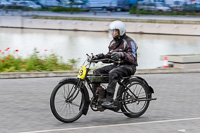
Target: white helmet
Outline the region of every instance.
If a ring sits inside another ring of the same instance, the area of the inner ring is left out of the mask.
[[[112,21],[114,22],[110,23],[109,28],[109,30],[119,30],[119,36],[123,36],[125,34],[123,33],[127,33],[126,32],[125,24],[121,21]]]

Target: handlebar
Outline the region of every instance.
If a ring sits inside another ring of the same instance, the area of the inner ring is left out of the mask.
[[[88,58],[87,61],[91,63],[96,63],[100,62],[105,63],[119,63],[117,64],[123,63],[123,61],[119,59],[118,61],[108,58],[98,59],[92,59],[92,57],[90,55],[86,54]]]
[[[108,63],[112,63],[117,62],[113,60],[108,58],[103,58],[105,59],[100,59],[90,60],[90,62],[99,63],[97,62]]]
[[[96,59],[92,59],[92,56],[91,56],[87,54],[86,53],[87,57],[87,61],[91,63],[96,63],[100,62],[105,63],[115,63],[120,64],[124,62],[120,59],[118,60],[109,59],[111,58]]]

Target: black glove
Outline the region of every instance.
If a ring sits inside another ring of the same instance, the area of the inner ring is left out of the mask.
[[[111,59],[116,60],[123,59],[124,57],[124,53],[122,52],[113,52],[111,55]]]
[[[104,58],[104,54],[102,53],[100,54],[98,54],[92,57],[93,60],[97,59],[101,59]]]

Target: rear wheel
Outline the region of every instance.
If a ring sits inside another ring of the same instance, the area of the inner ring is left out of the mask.
[[[50,100],[50,104],[51,110],[53,114],[58,120],[62,122],[69,123],[75,121],[81,117],[82,116],[82,112],[85,104],[85,97],[83,93],[80,88],[77,87],[77,81],[75,78],[74,80],[70,80],[63,83],[62,82],[57,85],[54,89],[51,95]]]
[[[141,81],[142,80],[136,79],[130,79],[130,82],[127,82],[126,85],[129,89],[127,89],[124,93],[123,91],[122,98],[122,106],[121,110],[125,113],[123,114],[131,118],[135,118],[139,117],[144,114],[147,109],[149,105],[150,101],[146,99],[152,98],[151,97],[151,94],[149,92],[148,86]]]

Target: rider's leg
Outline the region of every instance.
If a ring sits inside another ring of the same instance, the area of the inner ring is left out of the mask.
[[[109,74],[109,81],[110,81],[106,90],[106,99],[103,100],[102,106],[106,107],[107,108],[115,108],[113,104],[113,98],[115,90],[116,85],[118,80],[118,76],[119,77],[117,72],[116,71],[115,73],[116,69],[115,67]]]
[[[109,74],[110,70],[111,70],[116,66],[112,65],[107,65],[109,66],[105,66],[94,70],[93,73],[94,75],[98,75]]]
[[[96,69],[93,71],[93,75],[99,75],[108,74],[110,70],[111,70],[116,66],[112,65],[107,65],[109,66],[106,66]],[[99,88],[100,84],[101,83],[93,83],[92,86],[94,92],[96,92],[98,86]]]
[[[107,94],[106,92],[106,98],[102,104],[102,106],[106,107],[107,108],[115,108],[115,106],[113,104],[113,98],[117,82],[119,82],[117,81],[123,78],[121,77],[131,76],[129,75],[134,75],[134,74],[136,70],[135,66],[127,65],[122,65],[118,67],[113,69],[109,72],[109,82],[108,86],[106,90]]]

